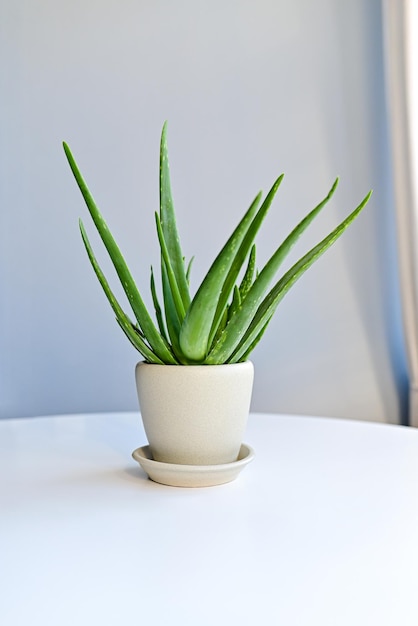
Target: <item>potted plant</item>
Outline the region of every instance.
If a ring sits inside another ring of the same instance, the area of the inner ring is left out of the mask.
[[[162,300],[158,293],[152,267],[150,284],[155,316],[150,315],[121,253],[82,176],[68,145],[64,143],[65,154],[93,221],[114,266],[134,316],[134,321],[126,314],[114,295],[95,257],[82,221],[80,225],[81,235],[90,261],[122,330],[144,359],[136,367],[136,379],[142,418],[150,446],[136,451],[136,457],[155,480],[169,484],[215,484],[231,479],[252,456],[251,448],[242,444],[252,391],[253,367],[248,357],[262,337],[278,305],[289,290],[302,275],[341,235],[360,213],[369,200],[370,191],[355,210],[326,237],[302,257],[277,280],[276,275],[284,259],[297,240],[332,197],[338,184],[337,178],[328,194],[287,236],[261,270],[256,270],[256,249],[254,240],[284,176],[279,176],[263,201],[261,192],[257,195],[211,266],[195,294],[190,294],[189,281],[191,262],[186,263],[181,249],[171,191],[167,147],[167,127],[164,123],[160,146],[160,211],[155,213],[156,229],[161,255],[161,278]]]

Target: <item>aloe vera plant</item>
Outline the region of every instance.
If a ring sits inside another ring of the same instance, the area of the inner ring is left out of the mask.
[[[262,193],[258,194],[216,258],[194,296],[190,295],[189,276],[191,263],[186,264],[181,248],[171,191],[167,149],[167,125],[163,125],[160,148],[160,212],[155,214],[157,233],[161,254],[162,307],[158,295],[152,267],[150,285],[155,312],[155,322],[147,309],[123,257],[86,184],[67,143],[63,144],[67,159],[94,223],[113,264],[133,313],[135,322],[126,314],[115,297],[96,259],[83,224],[80,219],[81,235],[90,261],[120,326],[130,341],[149,363],[176,365],[204,364],[209,365],[239,362],[245,360],[260,340],[280,301],[299,278],[342,234],[360,213],[370,198],[370,191],[353,212],[329,234],[301,258],[274,283],[276,276],[284,259],[297,240],[332,197],[338,183],[338,177],[326,197],[301,221],[283,241],[262,269],[256,271],[256,249],[254,240],[284,176],[278,177],[262,203]]]

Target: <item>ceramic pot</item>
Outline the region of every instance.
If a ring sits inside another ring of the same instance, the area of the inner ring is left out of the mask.
[[[241,363],[210,366],[182,366],[148,364],[143,362],[138,363],[136,367],[136,381],[140,408],[144,426],[154,460],[169,463],[189,465],[211,465],[231,463],[237,460],[246,426],[250,405],[254,372],[253,364],[249,361]]]

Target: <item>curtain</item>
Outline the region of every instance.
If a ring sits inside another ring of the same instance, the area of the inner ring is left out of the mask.
[[[418,141],[418,3],[414,0],[384,0],[383,7],[385,62],[388,116],[389,116],[398,242],[403,321],[407,352],[410,390],[409,397],[409,424],[418,428],[418,255],[417,251],[418,191],[418,168],[417,163]]]

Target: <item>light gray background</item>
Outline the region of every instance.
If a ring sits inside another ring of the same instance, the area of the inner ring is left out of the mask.
[[[188,257],[196,253],[192,284],[196,286],[228,234],[260,187],[266,191],[282,170],[286,178],[258,240],[260,262],[267,259],[289,229],[325,195],[337,173],[342,179],[335,199],[296,248],[293,261],[328,232],[373,188],[372,204],[331,251],[308,272],[284,300],[262,342],[253,355],[256,371],[253,410],[312,414],[394,422],[405,419],[406,377],[399,307],[395,231],[384,94],[381,8],[379,0],[311,0],[115,1],[3,0],[0,6],[1,115],[0,120],[0,277],[1,299],[0,351],[0,417],[56,413],[137,409],[133,369],[138,357],[118,328],[88,262],[78,232],[78,216],[83,216],[99,254],[98,242],[62,152],[61,140],[68,141],[144,293],[148,292],[149,262],[159,265],[153,214],[158,204],[158,142],[163,120],[169,119],[169,143],[173,190],[184,251]]]

